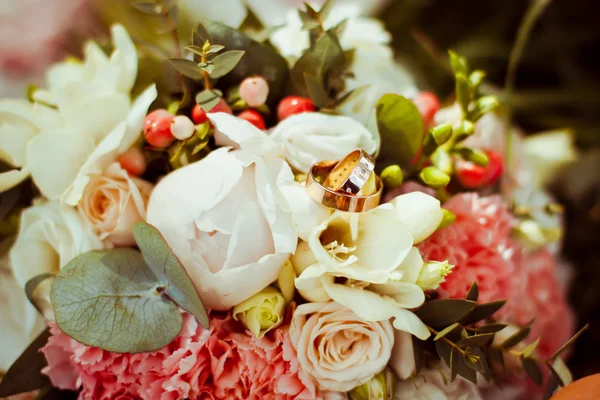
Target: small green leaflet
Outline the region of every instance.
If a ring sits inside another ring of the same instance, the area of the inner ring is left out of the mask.
[[[52,286],[51,299],[55,309],[56,321],[61,330],[79,342],[113,352],[136,353],[157,350],[168,344],[177,336],[182,326],[182,318],[178,306],[193,314],[201,325],[208,327],[208,318],[195,288],[180,262],[173,254],[158,231],[147,223],[138,223],[133,228],[134,236],[143,254],[134,249],[124,248],[88,252],[75,258],[58,273]]]

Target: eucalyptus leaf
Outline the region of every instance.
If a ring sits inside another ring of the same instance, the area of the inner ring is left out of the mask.
[[[380,171],[389,165],[398,164],[402,167],[408,167],[420,148],[422,141],[424,128],[422,117],[414,103],[405,97],[395,94],[385,94],[379,100],[376,107],[377,125],[381,138],[381,147],[379,155],[377,159],[377,169]]]
[[[529,358],[521,357],[521,363],[525,371],[530,378],[536,385],[541,386],[543,382],[543,378],[541,369],[537,363],[537,362]]]
[[[25,285],[25,293],[28,300],[37,310],[42,316],[50,315],[53,308],[49,296],[51,285],[54,279],[55,275],[54,273],[44,273],[31,278]]]
[[[523,357],[527,358],[530,357],[533,352],[534,352],[540,341],[540,338],[538,338],[538,339],[527,346],[523,349],[522,353]]]
[[[491,317],[506,304],[506,300],[501,300],[482,304],[478,304],[465,318],[461,319],[460,323],[463,325],[469,325]]]
[[[178,334],[182,326],[182,317],[175,303],[165,298],[161,293],[168,284],[164,277],[156,276],[146,263],[140,252],[130,248],[118,248],[108,250],[88,252],[75,258],[59,271],[52,286],[51,299],[55,309],[56,322],[62,331],[79,342],[109,351],[123,353],[136,353],[157,350],[169,344]]]
[[[333,8],[336,1],[337,0],[326,0],[321,7],[318,13],[319,17],[321,20],[325,20],[328,16]]]
[[[501,347],[504,349],[509,349],[520,343],[522,341],[529,335],[531,328],[529,327],[525,327],[520,330],[508,338],[503,342],[502,341]]]
[[[444,361],[448,367],[451,367],[451,358],[450,360],[451,353],[453,349],[449,344],[442,340],[435,342],[436,351],[440,359]]]
[[[467,349],[464,360],[468,367],[475,371],[480,373],[485,374],[488,368],[486,358],[484,354],[481,349],[477,348],[473,348],[471,349]]]
[[[457,345],[467,347],[481,347],[486,345],[493,339],[494,335],[493,333],[485,333],[471,336],[463,339],[458,342]]]
[[[454,362],[453,369],[456,371],[454,376],[458,375],[470,381],[475,384],[477,384],[477,371],[472,368],[472,363],[468,363],[464,356],[457,351],[459,350],[453,349],[454,354],[452,358],[453,364]]]
[[[479,290],[477,282],[473,282],[466,296],[466,300],[475,301],[475,303],[478,299],[479,294]]]
[[[52,385],[47,375],[41,374],[41,371],[47,364],[46,358],[40,351],[47,343],[50,336],[49,329],[46,329],[32,342],[10,367],[0,382],[0,398],[2,398],[28,392]]]
[[[141,1],[143,2],[137,2],[132,4],[133,7],[144,14],[157,16],[163,13],[163,9],[162,6],[155,3],[149,2],[145,2]]]
[[[212,60],[213,69],[210,73],[211,78],[220,78],[224,76],[233,70],[241,59],[245,53],[245,51],[236,50],[232,50],[218,55]]]
[[[189,45],[185,47],[186,50],[191,52],[197,55],[201,56],[203,53],[203,51],[201,47],[193,45]]]
[[[191,79],[198,80],[204,78],[201,70],[196,63],[190,60],[185,59],[181,58],[168,58],[167,61],[174,66],[176,70],[185,76]]]
[[[478,332],[481,333],[494,333],[500,331],[508,326],[507,324],[487,324],[489,325],[484,325],[478,328]]]
[[[141,251],[148,265],[155,275],[161,279],[166,279],[168,284],[164,289],[164,293],[179,306],[193,315],[197,320],[205,329],[209,329],[209,324],[208,317],[197,291],[192,281],[181,263],[171,250],[163,237],[157,229],[151,225],[143,222],[138,222],[133,227],[132,231],[137,244]]]
[[[329,101],[328,94],[326,90],[321,83],[317,78],[312,76],[305,73],[304,76],[305,81],[310,97],[318,108],[324,108]]]
[[[210,34],[202,24],[197,24],[193,32],[192,37],[192,45],[202,48],[206,40],[211,40],[211,36]]]
[[[214,44],[216,45],[211,45],[209,50],[206,53],[207,55],[212,54],[218,53],[219,52],[225,48],[225,47],[221,45],[218,45]]]
[[[442,331],[438,332],[434,338],[434,341],[436,341],[442,338],[452,331],[459,325],[458,322],[455,323],[443,329]]]
[[[222,93],[214,88],[210,90],[205,90],[198,93],[196,97],[196,102],[204,111],[209,112],[215,106],[220,102]]]
[[[468,113],[469,109],[469,105],[471,101],[471,91],[470,86],[468,80],[465,75],[461,74],[457,74],[455,78],[456,80],[456,87],[455,85],[456,97],[458,102],[464,115]]]
[[[202,27],[206,33],[210,35],[211,43],[217,43],[224,46],[230,50],[242,50],[246,52],[235,68],[219,81],[219,85],[232,87],[239,85],[247,76],[261,76],[269,83],[269,92],[267,103],[272,104],[276,103],[282,97],[286,82],[289,76],[288,61],[272,48],[256,41],[252,39],[240,31],[217,22],[211,21],[206,21]]]
[[[435,328],[441,328],[452,324],[458,321],[474,309],[477,303],[471,301],[459,299],[437,299],[439,300],[426,301],[422,306],[415,310],[415,313],[425,324]]]

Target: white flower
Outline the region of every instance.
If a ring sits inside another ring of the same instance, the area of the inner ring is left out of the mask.
[[[59,199],[71,205],[77,204],[89,179],[89,174],[100,173],[122,153],[130,147],[139,136],[147,110],[156,97],[156,90],[152,85],[131,105],[130,92],[137,75],[137,53],[134,45],[124,28],[116,24],[112,29],[115,50],[109,59],[96,43],[90,42],[85,49],[85,59],[83,63],[65,62],[52,66],[47,75],[47,90],[36,90],[34,97],[39,102],[54,106],[56,111],[37,105],[20,119],[29,122],[39,120],[42,115],[52,123],[33,123],[34,130],[11,130],[12,135],[0,142],[2,152],[6,152],[4,142],[20,143],[18,147],[9,150],[11,158],[19,158],[20,162],[12,162],[14,166],[23,167],[23,174],[30,172],[34,181],[44,195],[50,199]],[[27,109],[25,103],[20,103],[21,110]]]
[[[0,319],[2,322],[2,334],[0,338],[0,346],[3,350],[0,354],[0,371],[7,371],[10,366],[43,329],[45,325],[43,319],[29,302],[26,297],[22,286],[18,284],[12,275],[7,254],[0,257]]]
[[[289,214],[283,210],[287,207],[279,190],[279,186],[293,183],[293,175],[290,168],[278,154],[277,145],[268,138],[265,133],[246,121],[224,113],[208,114],[217,131],[215,137],[218,143],[230,143],[241,149],[230,151],[227,147],[214,151],[205,158],[167,175],[155,188],[150,198],[146,219],[160,231],[181,261],[194,282],[205,305],[210,308],[225,310],[249,298],[277,279],[280,270],[296,247],[298,237],[294,231]]]
[[[333,300],[351,309],[360,317],[368,321],[382,321],[394,318],[394,328],[414,334],[423,339],[430,335],[425,325],[408,309],[420,306],[425,300],[423,291],[416,283],[424,264],[419,252],[413,245],[416,237],[423,238],[422,227],[437,226],[441,220],[440,204],[434,199],[438,208],[426,213],[419,213],[420,209],[397,209],[391,204],[385,204],[367,212],[354,214],[336,211],[326,220],[313,229],[307,242],[301,242],[291,260],[297,270],[296,288],[303,297],[310,301],[324,301]],[[411,204],[400,199],[397,204]],[[411,224],[403,224],[403,219]],[[428,235],[433,231],[426,229]]]
[[[302,113],[287,118],[276,126],[270,136],[274,140],[282,146],[284,156],[293,167],[302,172],[306,173],[312,164],[318,161],[329,160],[338,160],[357,148],[361,148],[371,155],[377,151],[379,137],[374,135],[361,124],[348,117],[327,115],[319,113]]]
[[[482,400],[483,398],[476,385],[459,376],[451,383],[447,381],[446,377],[450,376],[450,370],[445,366],[440,363],[434,368],[423,370],[419,376],[414,379],[402,381],[397,381],[394,393],[394,398],[402,399],[421,400]]]
[[[75,257],[91,250],[102,248],[102,242],[84,223],[79,214],[73,208],[60,204],[57,200],[31,206],[22,213],[19,232],[15,243],[10,252],[10,259],[16,280],[23,288],[29,279],[44,273],[56,273],[64,266]]]
[[[524,139],[523,144],[523,148],[528,162],[531,166],[533,170],[534,183],[538,187],[543,187],[551,180],[562,167],[575,160],[577,155],[574,143],[572,132],[567,130],[557,131],[545,132],[530,136]]]

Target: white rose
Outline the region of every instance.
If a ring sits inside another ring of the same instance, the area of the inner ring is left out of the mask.
[[[373,134],[361,124],[350,118],[341,116],[335,116],[317,113],[302,113],[287,118],[276,126],[271,133],[270,137],[282,146],[284,156],[293,167],[302,172],[306,173],[312,164],[318,161],[340,159],[355,149],[360,148],[371,154],[377,151],[379,137]]]
[[[249,298],[277,279],[280,270],[296,247],[298,237],[293,228],[289,214],[284,209],[283,199],[279,190],[280,185],[293,183],[293,175],[290,168],[278,154],[276,145],[261,131],[246,121],[224,113],[208,114],[211,121],[217,130],[215,136],[218,143],[226,141],[236,144],[241,149],[231,151],[227,148],[216,150],[200,161],[177,170],[167,176],[155,187],[148,205],[147,220],[161,232],[193,280],[205,305],[210,308],[225,310]]]
[[[0,256],[0,319],[2,322],[2,334],[0,338],[0,346],[3,350],[0,354],[0,371],[6,372],[11,365],[43,329],[45,325],[43,319],[29,302],[26,297],[22,286],[18,284],[12,275],[7,254]]]
[[[55,273],[75,257],[91,250],[102,248],[102,242],[84,223],[79,214],[72,208],[61,204],[57,201],[53,201],[35,205],[27,209],[22,213],[19,232],[15,243],[10,252],[10,259],[14,275],[18,283],[23,287],[31,278],[44,273]]]
[[[34,100],[56,107],[49,124],[34,123],[33,128],[25,131],[11,129],[6,139],[0,139],[0,153],[7,152],[11,158],[21,160],[11,164],[24,168],[22,174],[30,174],[44,196],[52,200],[59,199],[70,205],[77,205],[91,174],[101,173],[105,168],[132,145],[139,136],[146,113],[157,94],[155,87],[151,86],[131,105],[130,93],[137,75],[137,50],[123,26],[115,25],[112,29],[115,50],[109,58],[95,42],[89,42],[85,49],[85,59],[82,63],[72,62],[58,63],[47,72],[47,89],[36,90]],[[42,112],[46,118],[51,113],[48,108],[37,105],[23,118],[27,123],[39,118]],[[20,144],[6,150],[5,142]],[[14,184],[19,181],[12,170]],[[23,110],[27,105],[21,104]]]

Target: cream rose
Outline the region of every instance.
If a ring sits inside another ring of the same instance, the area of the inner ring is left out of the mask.
[[[350,310],[335,302],[327,303],[311,303],[300,305],[294,312],[289,332],[291,341],[297,352],[298,360],[303,371],[313,379],[321,390],[348,391],[366,382],[379,372],[384,369],[390,357],[394,341],[394,331],[389,321],[371,322],[364,321]]]
[[[218,143],[226,142],[236,146],[239,150],[224,148],[214,151],[205,158],[167,175],[154,189],[148,205],[147,221],[160,231],[181,261],[194,282],[205,305],[210,308],[224,310],[228,309],[251,297],[276,280],[281,269],[295,249],[298,237],[294,229],[280,190],[280,185],[293,183],[293,175],[289,167],[277,152],[277,146],[261,131],[246,121],[224,113],[217,113],[208,115],[217,131],[215,137]]]
[[[306,173],[312,164],[318,161],[340,159],[359,147],[371,154],[376,153],[379,142],[379,136],[373,134],[361,124],[350,118],[341,116],[335,116],[318,113],[302,113],[287,118],[276,126],[271,133],[270,137],[282,146],[283,153],[287,161],[297,170]]]
[[[102,242],[86,225],[77,211],[56,201],[37,204],[27,209],[22,213],[19,232],[15,243],[10,252],[10,259],[14,275],[18,283],[23,287],[29,279],[44,273],[55,273],[75,257],[91,250],[103,248]]]
[[[128,173],[119,166],[118,162],[110,165],[102,175],[93,175],[84,191],[82,199],[78,205],[78,209],[84,219],[90,223],[94,230],[105,243],[117,246],[133,246],[135,242],[131,229],[134,223],[146,220],[146,205],[152,189],[152,184],[143,180],[129,177]]]

